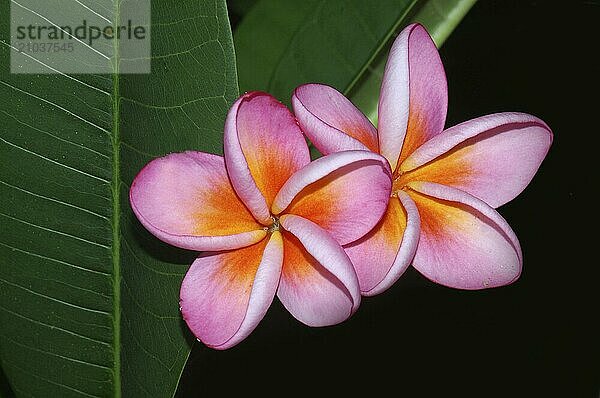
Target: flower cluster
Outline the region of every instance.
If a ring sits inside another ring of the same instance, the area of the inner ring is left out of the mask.
[[[362,297],[378,294],[389,288],[411,264],[431,281],[459,289],[479,289],[506,285],[519,278],[523,259],[517,237],[495,208],[513,199],[529,184],[551,145],[552,134],[546,123],[528,114],[502,113],[481,117],[444,130],[447,105],[447,87],[443,67],[434,43],[422,25],[415,24],[403,29],[390,51],[381,89],[377,130],[347,98],[330,86],[309,84],[298,87],[292,95],[293,114],[272,96],[261,92],[246,93],[235,102],[229,112],[224,126],[224,157],[200,152],[175,153],[152,161],[136,176],[130,191],[131,206],[139,220],[156,237],[175,246],[202,252],[190,268],[181,286],[181,310],[186,323],[199,340],[216,349],[230,348],[246,338],[263,318],[275,295],[295,318],[309,326],[329,326],[344,321],[357,310]],[[311,162],[305,135],[325,156]]]

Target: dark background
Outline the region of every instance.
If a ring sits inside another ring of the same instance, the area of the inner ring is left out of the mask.
[[[544,119],[556,134],[553,146],[536,177],[523,194],[499,210],[519,236],[524,251],[524,270],[520,279],[509,287],[472,292],[454,290],[433,284],[411,269],[392,289],[379,296],[365,299],[360,309],[349,321],[334,327],[316,329],[302,326],[277,301],[251,336],[237,347],[221,353],[196,344],[180,385],[179,396],[222,396],[232,392],[266,394],[354,394],[403,396],[506,396],[599,397],[600,387],[600,353],[597,230],[597,213],[592,202],[598,181],[599,95],[600,1],[479,1],[440,50],[448,78],[450,98],[447,126],[478,116],[501,111],[523,111]]]

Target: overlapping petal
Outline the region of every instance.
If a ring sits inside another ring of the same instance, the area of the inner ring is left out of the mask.
[[[417,208],[411,198],[406,193],[399,191],[397,197],[390,198],[387,210],[381,222],[369,233],[357,241],[345,246],[345,250],[352,262],[357,273],[362,295],[371,296],[381,293],[393,285],[410,265],[416,251],[420,234],[420,220]]]
[[[360,110],[355,107],[345,96],[330,86],[319,84],[306,84],[296,88],[292,97],[292,103],[295,115],[302,129],[313,144],[324,155],[344,150],[369,150],[378,153],[379,147],[376,129]]]
[[[237,196],[230,184],[222,157],[199,152],[173,153],[154,160],[144,167],[133,181],[130,192],[130,202],[133,210],[140,222],[152,233],[160,239],[175,246],[198,251],[234,249],[256,243],[265,237],[266,233]]]
[[[361,297],[358,280],[347,255],[338,243],[326,232],[318,226],[310,221],[294,215],[283,215],[280,220],[284,230],[284,263],[277,295],[289,312],[298,320],[310,326],[327,326],[342,322],[354,313],[359,306]]]
[[[134,180],[129,194],[133,211],[147,229],[163,241],[191,250],[206,251],[192,265],[181,286],[181,311],[192,332],[206,345],[220,350],[232,347],[248,336],[264,316],[276,294],[293,316],[309,326],[328,326],[344,321],[356,311],[363,295],[370,296],[383,292],[399,279],[410,263],[430,280],[453,288],[478,289],[507,285],[519,277],[523,260],[518,240],[506,221],[493,209],[516,197],[530,182],[552,143],[552,133],[544,122],[527,114],[505,113],[481,117],[443,131],[447,106],[447,87],[443,66],[432,38],[421,25],[413,24],[403,30],[392,47],[384,75],[379,104],[379,130],[345,97],[329,85],[309,84],[298,87],[291,98],[296,117],[283,105],[267,93],[253,92],[242,95],[230,109],[225,123],[224,146],[225,158],[198,152],[172,154],[149,163]],[[309,153],[300,128],[325,156],[311,163]]]
[[[436,47],[426,30],[420,24],[413,24],[404,29],[395,41],[390,51],[383,78],[379,103],[378,126],[380,153],[387,158],[393,170],[419,146],[442,131],[445,123],[448,99],[445,72]]]
[[[392,46],[384,74],[379,105],[378,145],[372,142],[374,130],[359,110],[333,88],[317,84],[302,85],[295,90],[292,101],[300,126],[319,150],[325,154],[354,149],[377,151],[387,159],[393,172],[394,181],[392,190],[398,198],[393,197],[381,222],[366,236],[344,246],[358,273],[362,294],[374,295],[388,288],[404,272],[414,253],[414,266],[433,281],[453,287],[471,289],[499,286],[512,282],[520,273],[522,260],[518,240],[506,222],[491,206],[497,207],[513,199],[528,185],[547,153],[552,141],[552,133],[544,122],[530,115],[518,113],[503,113],[478,118],[443,131],[447,109],[447,86],[444,69],[435,45],[426,30],[420,24],[413,24],[403,30]],[[289,205],[288,210],[325,225],[327,220],[316,217],[318,206],[306,206],[314,212],[297,212],[293,207],[298,199],[290,199],[301,191],[299,178],[294,184],[286,184],[276,198],[274,208],[279,210]]]
[[[480,289],[506,285],[517,279],[521,272],[522,258],[520,246],[517,238],[507,222],[492,208],[484,202],[460,190],[439,184],[424,182],[411,182],[409,193],[416,204],[421,216],[421,235],[413,266],[424,275],[435,282],[451,287],[465,289]]]
[[[273,213],[277,215],[284,211],[288,214],[294,214],[309,219],[331,234],[342,245],[349,243],[363,236],[377,224],[385,211],[391,190],[391,176],[386,160],[372,152],[358,150],[339,152],[317,159],[293,175],[284,185],[273,202]]]
[[[270,95],[260,92],[250,92],[240,97],[231,108],[226,119],[224,135],[224,150],[227,167],[234,189],[258,221],[266,225],[271,223],[269,209],[275,196],[281,187],[292,174],[310,162],[308,147],[294,117],[286,107]]]
[[[520,113],[500,113],[482,117],[465,122],[449,129],[425,143],[408,157],[401,167],[403,172],[414,170],[401,177],[406,180],[428,181],[449,185],[467,192],[481,199],[493,207],[497,207],[513,199],[529,184],[547,153],[552,142],[552,132],[544,122],[533,116]]]
[[[225,349],[235,345],[248,336],[264,316],[276,293],[283,262],[283,242],[280,232],[274,231],[270,238],[248,247],[232,251],[204,254],[193,263],[183,281],[180,293],[180,305],[183,316],[192,332],[205,344],[215,349]]]

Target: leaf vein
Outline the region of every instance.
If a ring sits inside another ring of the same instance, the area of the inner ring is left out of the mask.
[[[67,202],[60,201],[60,200],[44,196],[14,185],[12,185],[4,181],[0,180],[0,184],[2,184],[6,186],[22,192],[42,199],[54,202],[58,204],[78,210],[103,219],[108,221],[108,217],[84,208],[75,205]]]
[[[159,364],[166,370],[169,370],[168,366],[159,358],[155,355],[150,352],[144,347],[136,336],[134,332],[134,330],[131,326],[128,319],[125,314],[122,314],[122,319],[129,330],[133,341],[147,356],[154,360]]]
[[[80,364],[94,367],[102,369],[110,370],[112,369],[106,366],[94,363],[73,358],[59,354],[54,352],[42,350],[19,342],[11,338],[9,335],[2,333],[2,334],[6,339],[19,346],[37,352],[51,356],[57,357],[65,360]]]
[[[125,244],[124,246],[129,250],[135,260],[141,265],[150,271],[157,274],[169,276],[176,276],[180,277],[183,275],[180,273],[171,273],[160,271],[158,271],[148,266],[143,262],[139,259],[133,250],[130,246],[127,240],[123,236],[123,241]]]
[[[20,252],[24,254],[40,258],[41,259],[50,261],[54,262],[87,272],[93,273],[104,276],[110,276],[111,274],[106,272],[90,269],[80,266],[61,260],[53,258],[25,250],[0,242],[0,245],[8,248],[8,249]]]
[[[52,330],[57,330],[67,334],[69,334],[75,337],[91,341],[98,344],[106,346],[112,349],[112,347],[109,343],[86,336],[58,326],[48,324],[18,313],[10,310],[0,305],[0,309],[12,315],[25,320],[48,328]]]
[[[111,316],[111,314],[106,311],[93,309],[82,306],[62,300],[58,298],[47,295],[33,290],[19,284],[8,281],[0,277],[0,281],[6,284],[23,290],[28,292],[32,294],[58,303],[66,306],[85,311],[102,315]]]
[[[83,149],[93,153],[104,158],[109,158],[107,155],[96,151],[83,145],[64,139],[49,132],[38,128],[28,124],[18,119],[14,116],[3,110],[0,110],[0,112],[16,121],[18,123],[31,129],[47,135],[59,141],[75,146],[79,149]]]
[[[89,244],[97,246],[106,249],[110,249],[110,246],[105,245],[97,242],[95,242],[82,238],[63,232],[28,222],[29,221],[22,220],[0,212],[0,215],[18,222],[27,225],[55,234],[61,235],[67,237]]]
[[[56,108],[64,112],[69,115],[74,117],[95,128],[106,133],[106,134],[110,134],[110,131],[102,127],[97,125],[90,121],[70,111],[63,107],[48,100],[38,96],[32,93],[25,91],[2,80],[0,80],[0,83],[14,90],[37,99],[50,105],[51,106]]]
[[[56,161],[38,153],[17,145],[4,139],[0,137],[0,140],[9,145],[44,160],[70,170],[89,177],[100,181],[104,183],[110,183],[109,181],[103,178],[90,174],[86,172]]]
[[[102,397],[90,394],[70,386],[47,379],[33,373],[11,363],[5,362],[3,360],[3,366],[8,366],[18,370],[26,374],[38,379],[46,382],[53,385],[66,389],[84,396],[95,398],[102,398]]]

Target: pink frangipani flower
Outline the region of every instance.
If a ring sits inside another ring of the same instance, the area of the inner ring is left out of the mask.
[[[519,277],[522,267],[522,255],[518,239],[508,224],[494,209],[516,197],[530,182],[548,151],[553,138],[551,130],[544,122],[533,116],[520,113],[500,113],[477,118],[444,130],[448,99],[445,73],[437,50],[430,36],[421,25],[413,24],[403,30],[392,46],[383,77],[378,110],[378,131],[348,99],[330,86],[309,84],[297,87],[292,98],[293,109],[302,129],[319,151],[326,155],[344,150],[370,150],[386,157],[393,172],[393,187],[387,211],[382,220],[372,232],[360,240],[344,246],[357,271],[362,295],[375,295],[389,288],[411,264],[430,280],[453,288],[476,289],[500,286],[511,283]]]
[[[391,190],[391,172],[384,158],[369,151],[356,150],[336,153],[310,162],[308,147],[294,117],[288,109],[268,94],[253,92],[241,96],[229,110],[224,129],[224,157],[200,152],[175,153],[151,161],[135,178],[130,191],[130,201],[134,212],[143,225],[159,239],[182,248],[204,252],[192,264],[181,285],[180,304],[183,317],[196,337],[210,347],[224,349],[234,346],[250,334],[264,316],[275,295],[296,319],[310,326],[324,326],[338,323],[349,317],[359,306],[361,296],[357,277],[350,261],[342,246],[361,238],[376,225],[385,211]]]

